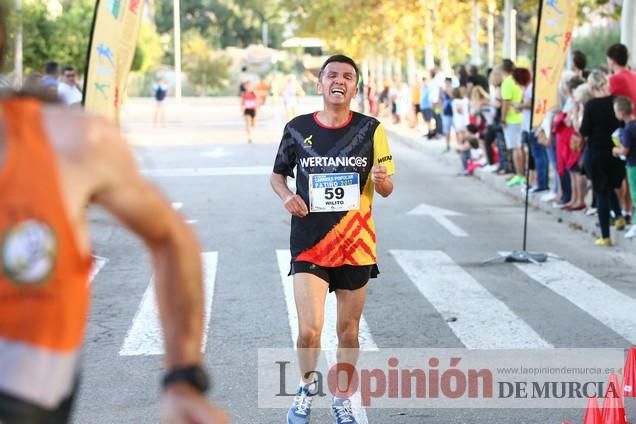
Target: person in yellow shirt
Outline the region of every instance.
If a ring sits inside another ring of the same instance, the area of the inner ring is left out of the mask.
[[[515,66],[513,62],[509,59],[504,59],[502,66],[502,70],[504,77],[501,87],[502,108],[501,112],[505,143],[507,149],[512,151],[513,162],[515,169],[515,174],[508,184],[510,186],[525,184],[525,157],[523,152],[521,136],[522,124],[522,113],[517,110],[515,106],[521,104],[523,99],[523,89],[517,85],[512,76]]]

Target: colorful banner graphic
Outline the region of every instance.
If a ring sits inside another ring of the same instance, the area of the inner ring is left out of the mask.
[[[532,128],[537,127],[543,120],[548,111],[559,106],[558,85],[565,63],[567,52],[572,40],[572,33],[576,19],[578,0],[541,0],[542,4],[539,13],[539,25],[536,46],[536,59],[534,79],[534,95]]]
[[[121,106],[125,96],[128,76],[133,59],[141,21],[144,0],[100,0],[96,5],[92,36],[89,46],[88,63],[84,87],[84,106],[87,110],[95,112],[118,122]]]

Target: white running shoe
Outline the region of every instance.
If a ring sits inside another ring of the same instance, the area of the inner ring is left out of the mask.
[[[553,200],[557,197],[556,193],[552,192],[550,192],[545,194],[539,199],[543,202],[549,202]]]
[[[631,228],[626,232],[627,233],[623,236],[628,239],[635,238],[636,238],[636,224],[635,224],[631,226]]]

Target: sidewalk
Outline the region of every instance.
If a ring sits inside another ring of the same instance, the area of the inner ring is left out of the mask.
[[[392,124],[389,119],[381,119],[390,139],[426,154],[430,157],[438,158],[440,162],[448,165],[450,169],[455,170],[459,174],[461,170],[461,164],[458,154],[453,151],[444,154],[445,140],[441,137],[430,140],[422,135],[415,129],[410,128],[403,124]],[[570,212],[552,207],[552,202],[540,202],[540,196],[530,195],[529,206],[535,210],[541,210],[554,217],[559,223],[563,223],[572,229],[583,231],[591,235],[590,240],[590,246],[594,248],[593,241],[601,235],[597,216],[586,216],[583,211]],[[513,197],[523,204],[526,195],[520,191],[520,186],[510,187],[506,186],[506,177],[477,168],[473,176],[479,179],[490,188]],[[636,252],[636,239],[624,239],[625,231],[616,231],[612,228],[611,237],[615,247],[630,252]]]

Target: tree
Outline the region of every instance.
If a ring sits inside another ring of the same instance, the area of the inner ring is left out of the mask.
[[[228,82],[228,71],[230,63],[230,59],[222,56],[215,56],[214,52],[206,38],[198,30],[193,28],[184,33],[182,46],[183,68],[195,89],[196,94],[201,95],[207,95],[209,90],[217,90],[226,86]]]
[[[41,72],[45,63],[51,60],[55,60],[61,64],[73,66],[80,72],[85,71],[88,43],[94,10],[94,3],[88,0],[72,1],[73,5],[66,9],[63,14],[56,19],[50,18],[45,2],[41,0],[30,1],[23,4],[23,57],[24,69],[26,73],[36,71]]]
[[[277,47],[281,45],[285,21],[282,13],[281,0],[181,0],[181,25],[184,32],[194,27],[216,47],[226,47],[230,46],[245,47],[251,44],[259,44],[262,39],[262,25],[267,22],[270,42],[270,46]],[[167,33],[172,31],[173,25],[173,0],[156,0],[155,19],[159,33]]]

